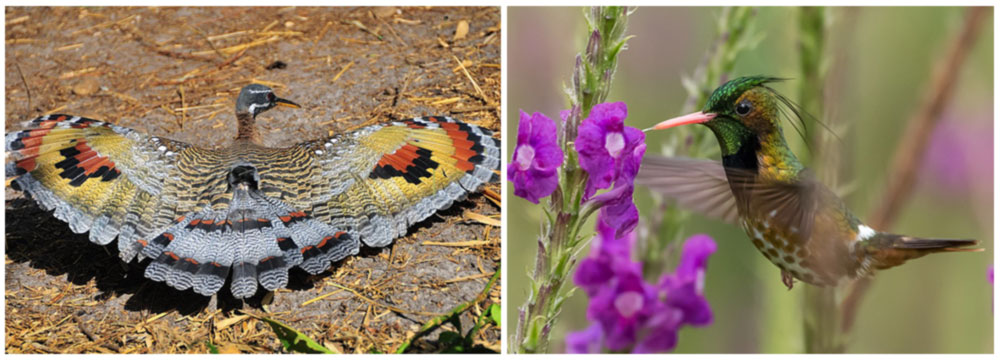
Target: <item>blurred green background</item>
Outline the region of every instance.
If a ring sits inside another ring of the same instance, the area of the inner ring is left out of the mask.
[[[918,236],[977,238],[986,252],[932,255],[878,274],[863,303],[846,351],[856,353],[993,353],[992,288],[985,275],[993,259],[993,18],[991,9],[930,144],[914,193],[890,231]],[[964,20],[965,8],[835,8],[828,33],[844,37],[836,51],[844,52],[841,75],[844,91],[826,110],[851,126],[839,133],[847,167],[844,173],[851,190],[845,199],[859,217],[865,220],[881,197],[895,146],[927,88],[934,64],[942,57]],[[697,216],[685,228],[685,234],[708,233],[718,242],[718,250],[709,263],[705,293],[715,312],[715,323],[705,328],[683,328],[676,353],[804,352],[801,312],[804,283],[789,291],[781,284],[779,270],[756,251],[741,229]],[[691,75],[715,39],[719,8],[640,8],[630,17],[628,34],[636,35],[622,54],[609,101],[626,101],[630,112],[625,124],[643,129],[678,114],[687,95],[681,85],[681,75]],[[507,134],[516,134],[519,110],[540,111],[557,120],[558,111],[567,107],[562,85],[569,81],[575,54],[584,46],[586,28],[580,8],[509,7],[508,12],[508,83]],[[765,36],[755,48],[742,54],[731,76],[765,74],[792,79],[774,86],[796,101],[799,69],[796,35],[799,27],[796,8],[759,8],[755,20],[756,31]],[[542,212],[540,208],[516,196],[507,196],[508,324],[517,324],[517,308],[525,302]],[[551,352],[562,352],[565,333],[586,328],[586,296],[580,291],[566,304],[552,338]],[[648,153],[659,153],[662,133],[652,132],[647,136]],[[641,213],[650,208],[649,191],[638,187],[636,197]],[[809,152],[799,145],[795,150],[805,160]],[[514,138],[507,145],[507,154],[513,154]],[[790,128],[785,132],[791,142],[796,135]],[[508,181],[506,191],[514,193]]]

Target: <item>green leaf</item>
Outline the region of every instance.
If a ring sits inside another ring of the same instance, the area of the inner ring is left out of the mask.
[[[326,348],[302,333],[286,325],[274,320],[267,318],[259,318],[263,321],[270,325],[273,330],[286,350],[303,353],[317,353],[334,354],[334,352]]]
[[[209,353],[214,354],[219,354],[219,349],[210,342],[212,341],[206,341],[206,345],[207,345],[209,349]]]
[[[501,308],[499,304],[492,304],[489,308],[489,315],[491,319],[498,327],[501,326]]]

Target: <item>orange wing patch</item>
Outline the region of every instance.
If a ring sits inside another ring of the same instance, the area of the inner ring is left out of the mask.
[[[398,176],[403,177],[408,182],[414,184],[421,184],[421,178],[431,177],[431,170],[438,167],[438,163],[431,159],[432,155],[432,151],[410,144],[406,144],[401,147],[391,154],[385,154],[378,162],[369,176],[371,178],[378,178],[387,179]]]
[[[473,133],[469,125],[462,123],[448,122],[444,118],[434,117],[427,117],[426,120],[436,123],[443,129],[452,140],[455,151],[452,156],[456,161],[455,167],[465,172],[474,171],[476,163],[480,163],[482,159],[483,146],[477,142],[480,141],[479,136]]]
[[[58,152],[66,158],[54,164],[55,167],[63,170],[59,175],[64,178],[71,180],[69,185],[77,187],[81,186],[86,181],[91,178],[100,178],[101,181],[109,181],[115,179],[120,175],[120,171],[115,168],[115,163],[105,156],[101,156],[87,144],[86,140],[81,138],[76,141],[76,145],[62,149]]]

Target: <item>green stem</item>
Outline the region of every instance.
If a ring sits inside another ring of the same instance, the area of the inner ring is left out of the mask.
[[[819,287],[806,284],[800,284],[805,286],[805,295],[803,319],[806,353],[843,353],[846,345],[841,335],[839,323],[840,317],[840,309],[836,301],[837,297],[838,287]]]
[[[549,200],[550,213],[555,215],[553,220],[543,225],[542,236],[539,241],[535,268],[531,279],[531,292],[526,302],[520,309],[519,322],[513,343],[515,353],[547,352],[550,334],[556,322],[563,302],[572,295],[572,289],[565,291],[566,284],[577,261],[577,255],[586,242],[579,236],[581,228],[591,213],[581,214],[581,201],[587,178],[586,172],[579,168],[573,142],[576,137],[576,129],[594,105],[606,99],[616,67],[618,54],[624,49],[627,39],[624,35],[629,9],[622,7],[593,7],[586,14],[588,29],[588,43],[585,52],[577,56],[572,86],[567,92],[570,96],[571,113],[557,136],[566,157],[560,172],[560,184]]]
[[[799,102],[805,112],[822,118],[824,113],[824,88],[828,67],[826,65],[828,57],[825,53],[826,31],[829,20],[829,10],[825,8],[809,7],[798,8],[799,26],[799,41],[801,80],[799,91]],[[836,300],[839,289],[835,287],[819,287],[803,284],[804,288],[803,322],[805,349],[807,353],[842,353],[845,349],[845,343],[840,331],[840,309]],[[803,130],[806,141],[813,141],[812,148],[821,153],[828,153],[835,149],[836,142],[828,141],[829,137],[820,137],[812,132],[817,131],[814,125]],[[818,170],[824,172],[821,178],[836,179],[837,167],[824,167]]]

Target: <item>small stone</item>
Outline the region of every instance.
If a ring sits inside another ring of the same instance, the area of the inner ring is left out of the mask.
[[[462,20],[458,22],[453,40],[451,41],[457,41],[465,38],[468,33],[469,29],[469,24],[466,20]]]
[[[91,95],[95,93],[99,90],[99,86],[98,82],[95,78],[91,77],[87,77],[79,82],[72,88],[72,92],[77,95],[85,96]]]
[[[291,28],[295,25],[294,22],[290,21],[288,21],[284,23],[284,26],[287,28]]]
[[[395,7],[377,7],[373,12],[376,18],[386,18],[392,16],[397,13],[397,8]]]

